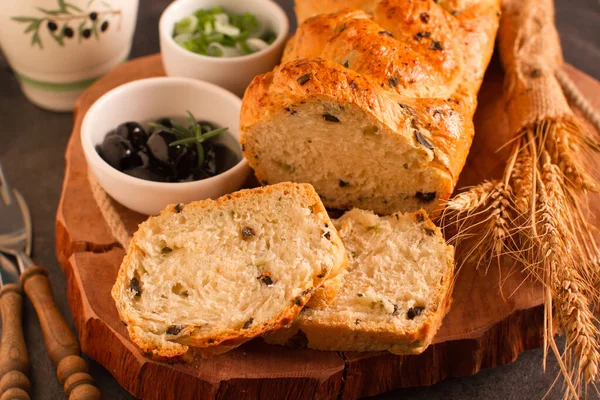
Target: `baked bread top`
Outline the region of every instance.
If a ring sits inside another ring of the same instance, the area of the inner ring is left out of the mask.
[[[133,237],[112,292],[120,317],[127,326],[131,338],[146,354],[160,358],[182,357],[192,347],[203,349],[199,354],[210,355],[230,349],[254,337],[290,323],[310,298],[313,291],[329,278],[337,275],[347,264],[342,243],[317,194],[310,185],[283,183],[267,187],[240,191],[217,199],[167,207],[161,214],[142,223]]]
[[[437,11],[441,16],[427,14],[428,24],[421,22],[408,24],[392,23],[376,14],[373,18],[364,11],[350,8],[328,14],[319,14],[302,22],[296,33],[287,43],[282,61],[283,63],[298,59],[324,58],[344,66],[378,82],[382,88],[389,89],[407,97],[448,99],[456,90],[462,78],[462,66],[459,39],[454,33],[456,21],[446,17],[443,11],[438,7]],[[399,13],[395,13],[395,18],[403,18]]]
[[[295,5],[300,28],[287,45],[282,62],[299,59],[320,57],[343,65],[378,82],[382,88],[393,90],[408,97],[454,99],[467,115],[472,115],[476,106],[476,97],[492,52],[495,35],[499,24],[500,0],[460,1],[437,2],[432,0],[372,0],[368,1],[346,0],[298,0]]]
[[[499,18],[499,0],[449,1],[438,4],[432,0],[302,0],[297,2],[299,29],[287,45],[282,64],[269,73],[256,77],[245,92],[240,121],[241,140],[246,158],[263,184],[285,181],[309,182],[315,187],[327,207],[346,209],[354,207],[372,210],[380,214],[390,214],[396,211],[415,211],[421,208],[436,216],[452,193],[464,165],[474,136],[472,120],[483,75],[491,56]]]

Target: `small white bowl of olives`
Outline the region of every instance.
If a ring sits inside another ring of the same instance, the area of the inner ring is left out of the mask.
[[[210,198],[215,198],[239,189],[248,178],[250,169],[242,154],[239,142],[239,117],[241,101],[237,96],[213,84],[187,78],[164,77],[137,80],[118,87],[105,94],[93,104],[84,117],[81,130],[82,145],[89,168],[99,183],[111,197],[128,208],[143,214],[158,214],[166,205]]]

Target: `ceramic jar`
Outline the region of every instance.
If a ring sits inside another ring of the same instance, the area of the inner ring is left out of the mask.
[[[136,21],[139,0],[21,0],[17,1],[1,1],[0,6],[0,47],[18,79],[24,93],[31,102],[43,108],[55,111],[68,111],[73,109],[76,100],[82,91],[97,79],[127,59],[129,54]]]

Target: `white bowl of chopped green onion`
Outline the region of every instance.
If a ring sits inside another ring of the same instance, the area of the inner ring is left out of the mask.
[[[162,14],[159,24],[160,44],[164,67],[167,75],[200,79],[216,84],[242,97],[245,90],[255,76],[269,71],[279,63],[289,31],[289,23],[285,13],[273,0],[178,0],[169,5]]]

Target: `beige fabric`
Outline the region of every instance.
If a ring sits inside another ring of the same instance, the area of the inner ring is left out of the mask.
[[[547,118],[555,120],[574,117],[555,74],[562,68],[563,60],[559,37],[554,22],[554,5],[552,0],[504,0],[502,6],[503,13],[499,31],[499,44],[501,60],[506,74],[504,95],[507,107],[511,132],[517,133],[526,127]]]
[[[111,233],[117,242],[127,251],[131,238],[122,220],[112,203],[113,201],[99,184],[92,173],[88,173],[88,179],[94,198]]]
[[[572,81],[564,70],[558,69],[555,75],[560,83],[565,95],[569,101],[571,103],[580,110],[583,115],[595,128],[600,133],[600,113],[596,110],[593,107],[587,99],[583,95],[577,86]]]

